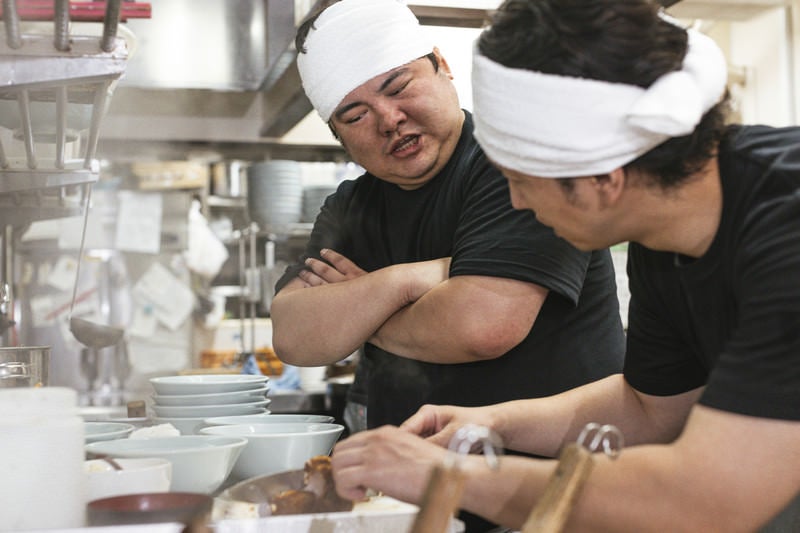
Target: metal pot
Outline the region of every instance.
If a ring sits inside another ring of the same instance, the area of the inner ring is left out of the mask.
[[[0,388],[29,387],[38,387],[48,385],[49,369],[51,346],[33,346],[31,347],[0,347]]]
[[[247,163],[242,161],[234,161],[217,162],[212,165],[212,176],[211,191],[213,195],[224,197],[238,197],[245,198],[247,195]]]

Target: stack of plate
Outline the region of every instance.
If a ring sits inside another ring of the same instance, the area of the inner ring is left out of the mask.
[[[336,185],[315,185],[317,186],[304,187],[303,193],[302,222],[314,222],[325,200],[328,196],[336,191]]]
[[[268,392],[267,375],[220,374],[218,375],[189,375],[158,377],[149,379],[155,391],[151,408],[155,415],[155,423],[169,423],[176,427],[182,434],[195,434],[203,425],[203,419],[212,417],[268,413],[267,406],[270,401],[266,396]]]
[[[301,167],[299,162],[283,160],[274,160],[251,164],[248,170],[248,199],[247,203],[249,215],[252,221],[256,222],[262,229],[300,222],[302,213],[303,189]]]

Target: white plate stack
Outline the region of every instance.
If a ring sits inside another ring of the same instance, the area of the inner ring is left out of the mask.
[[[149,379],[154,391],[151,408],[155,415],[154,420],[157,424],[169,423],[176,427],[182,434],[196,434],[198,430],[204,426],[203,419],[214,417],[268,413],[267,407],[271,400],[266,397],[268,390],[268,377],[261,375],[231,374],[212,374],[210,375],[189,375],[158,377]]]
[[[314,222],[325,200],[328,196],[336,191],[336,185],[316,185],[303,188],[303,195],[302,222]]]
[[[251,220],[255,222],[263,229],[300,222],[302,214],[303,188],[301,166],[299,162],[286,160],[273,160],[251,164],[248,170],[248,212]]]

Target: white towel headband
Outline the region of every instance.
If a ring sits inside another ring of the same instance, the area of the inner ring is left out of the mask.
[[[472,75],[475,136],[489,158],[500,165],[531,176],[554,178],[589,176],[605,174],[623,166],[671,137],[689,135],[705,113],[719,101],[724,92],[727,78],[726,59],[712,39],[695,30],[688,30],[688,48],[681,70],[664,74],[647,89],[632,85],[548,74],[503,66],[482,55],[475,46]]]
[[[411,10],[399,0],[342,0],[328,8],[317,18],[308,34],[305,44],[306,53],[298,51],[297,65],[305,92],[322,119],[327,122],[334,111],[348,93],[372,78],[431,53],[434,47]]]

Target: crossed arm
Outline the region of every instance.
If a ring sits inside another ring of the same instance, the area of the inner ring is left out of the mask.
[[[502,278],[471,276],[448,277],[449,258],[394,265],[367,273],[345,257],[331,250],[322,250],[325,262],[309,258],[306,270],[284,287],[273,300],[271,310],[273,325],[273,346],[285,362],[303,366],[329,364],[347,356],[365,342],[370,342],[392,353],[429,362],[456,363],[498,357],[520,342],[528,333],[547,294],[547,290],[535,284]]]

